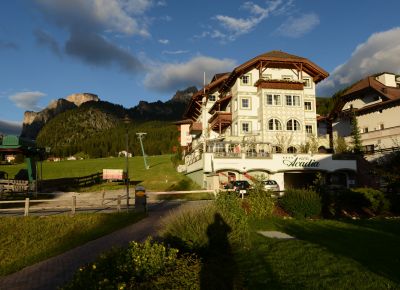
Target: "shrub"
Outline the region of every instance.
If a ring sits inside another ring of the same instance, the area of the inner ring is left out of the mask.
[[[272,216],[275,204],[274,200],[271,196],[271,192],[267,192],[261,188],[260,188],[256,186],[254,190],[252,190],[247,200],[249,205],[249,213],[251,217],[256,218],[263,218]]]
[[[185,251],[192,252],[197,250],[206,246],[208,241],[206,233],[208,225],[213,222],[213,217],[216,211],[214,205],[208,205],[208,206],[193,208],[189,206],[184,206],[180,211],[175,211],[163,221],[163,229],[161,234],[169,244]]]
[[[321,208],[322,208],[320,196],[314,191],[310,190],[302,189],[290,189],[285,191],[285,195],[280,199],[279,203],[282,207],[282,208],[293,216],[297,218],[301,218],[317,216],[321,213]]]
[[[370,188],[358,188],[351,191],[361,194],[363,200],[364,200],[363,204],[365,204],[372,212],[377,214],[389,211],[390,207],[390,203],[386,198],[384,194],[381,191]]]
[[[379,214],[390,210],[390,202],[382,192],[369,188],[360,188],[356,189],[345,189],[328,192],[326,192],[322,195],[323,199],[324,211],[324,216],[337,216],[343,214],[346,212],[352,214],[359,214],[363,215],[368,214]]]
[[[206,206],[196,208],[190,207],[183,207],[180,211],[176,211],[164,221],[164,229],[161,234],[166,240],[170,244],[181,249],[191,252],[198,252],[207,247],[208,241],[207,230],[215,221],[215,215],[218,214],[221,216],[221,220],[231,229],[228,234],[230,243],[245,246],[249,234],[248,223],[248,217],[241,205],[242,200],[233,194],[221,192],[213,202]]]
[[[166,247],[160,243],[155,243],[149,238],[143,244],[131,242],[128,249],[114,249],[100,256],[96,262],[89,264],[80,268],[74,276],[73,280],[63,288],[66,289],[158,289],[173,289],[194,288],[198,283],[201,265],[199,259],[192,255],[188,255],[178,256],[178,250]]]

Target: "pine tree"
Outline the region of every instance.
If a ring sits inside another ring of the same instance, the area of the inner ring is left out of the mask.
[[[353,151],[358,154],[361,153],[362,149],[361,135],[360,132],[358,125],[357,117],[355,112],[353,112],[351,123],[352,130],[351,133],[353,141]]]

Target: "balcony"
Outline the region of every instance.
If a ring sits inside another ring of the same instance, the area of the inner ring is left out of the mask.
[[[255,84],[256,88],[267,89],[272,89],[293,90],[303,90],[304,86],[303,82],[297,81],[276,80],[275,79],[269,80],[263,79],[259,79]]]
[[[210,118],[209,123],[212,130],[217,131],[222,131],[224,130],[231,125],[232,121],[232,113],[223,111],[216,111],[212,117]]]
[[[199,122],[193,122],[190,126],[189,130],[190,134],[195,134],[193,135],[201,134],[202,132],[202,124]]]

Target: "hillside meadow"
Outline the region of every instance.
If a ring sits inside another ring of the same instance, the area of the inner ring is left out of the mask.
[[[171,160],[171,155],[147,156],[147,162],[150,167],[147,171],[144,166],[143,156],[136,156],[129,159],[129,176],[132,185],[143,185],[147,190],[158,191],[196,189],[198,188],[192,181],[182,174],[178,173],[173,166]],[[125,169],[126,160],[124,157],[88,159],[71,161],[64,160],[59,162],[44,161],[42,164],[38,163],[39,175],[40,176],[40,169],[42,166],[42,176],[44,180],[49,179],[55,179],[71,177],[80,177],[89,175],[95,173],[100,172],[104,169]],[[16,165],[0,165],[0,171],[6,172],[10,178],[14,178],[18,171],[26,168],[24,163]],[[125,186],[119,182],[106,182],[100,185],[93,186],[83,190],[98,190],[103,188],[110,189],[117,189]]]

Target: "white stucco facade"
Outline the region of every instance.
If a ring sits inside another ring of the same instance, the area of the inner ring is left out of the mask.
[[[361,137],[362,144],[366,153],[372,153],[386,150],[400,146],[400,82],[397,82],[394,74],[385,73],[380,75],[372,77],[368,77],[368,82],[360,80],[360,84],[355,89],[344,94],[343,98],[347,100],[339,107],[340,111],[336,113],[336,116],[332,124],[333,133],[343,137],[351,146],[352,140],[351,132],[352,130],[351,120],[353,115],[357,118],[357,122]]]
[[[233,179],[250,179],[261,174],[264,178],[275,179],[282,189],[300,184],[301,179],[308,179],[303,185],[309,185],[316,172],[333,173],[340,171],[345,172],[356,172],[356,164],[355,160],[332,160],[332,154],[317,154],[318,146],[315,85],[329,74],[307,59],[276,51],[272,51],[252,59],[236,68],[232,72],[217,76],[195,96],[189,106],[186,117],[191,118],[194,123],[202,123],[202,132],[192,130],[193,139],[185,159],[186,173],[205,188],[216,188]],[[215,180],[218,175],[219,184],[210,185],[211,180]],[[325,138],[321,143],[326,146]],[[202,173],[202,182],[198,182]]]

